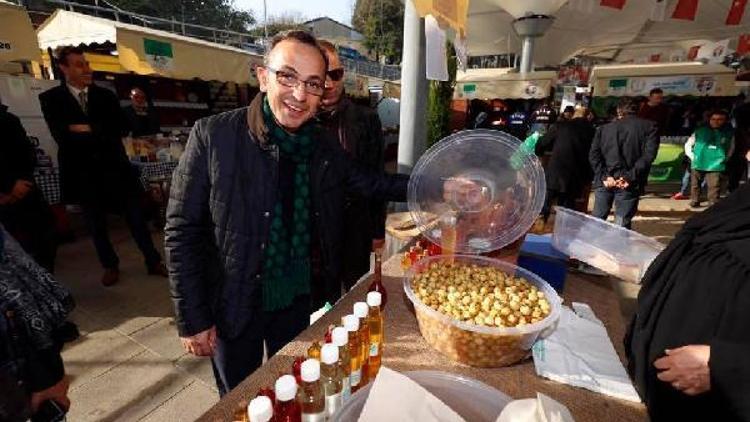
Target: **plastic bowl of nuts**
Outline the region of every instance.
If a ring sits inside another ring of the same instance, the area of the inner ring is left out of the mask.
[[[555,328],[560,314],[561,300],[553,288],[538,276],[526,270],[505,262],[480,256],[458,255],[440,255],[421,259],[408,271],[404,281],[404,289],[414,308],[421,334],[430,345],[453,360],[475,367],[498,367],[512,365],[527,357],[534,343],[550,334]]]

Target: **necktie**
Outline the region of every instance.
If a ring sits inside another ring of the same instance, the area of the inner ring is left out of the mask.
[[[89,114],[88,113],[87,94],[86,91],[80,91],[79,94],[79,101],[82,109],[85,114]]]

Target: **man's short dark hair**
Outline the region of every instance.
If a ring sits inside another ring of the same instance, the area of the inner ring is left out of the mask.
[[[618,103],[617,108],[618,112],[624,115],[633,115],[637,113],[638,108],[638,104],[634,100],[630,98],[625,97],[620,99]]]
[[[68,65],[68,57],[74,54],[79,55],[83,55],[84,51],[82,48],[73,46],[64,46],[57,49],[55,53],[55,57],[59,64]]]
[[[709,117],[716,115],[720,115],[723,116],[728,119],[729,118],[729,114],[726,110],[722,109],[714,109],[712,110],[711,111]]]
[[[328,68],[328,59],[324,51],[319,42],[315,37],[315,36],[308,32],[303,30],[287,30],[289,31],[280,32],[271,39],[268,50],[264,59],[266,64],[271,53],[276,46],[283,41],[293,41],[314,47],[319,51],[324,61],[326,71]]]
[[[663,90],[660,88],[654,88],[650,90],[649,95],[650,96],[656,94],[664,94]]]

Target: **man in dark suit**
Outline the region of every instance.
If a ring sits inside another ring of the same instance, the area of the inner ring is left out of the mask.
[[[59,147],[58,153],[63,199],[65,203],[77,203],[82,206],[86,223],[91,233],[99,259],[105,270],[101,281],[104,286],[115,284],[119,278],[119,259],[109,239],[106,223],[106,213],[113,212],[124,214],[134,239],[144,256],[149,274],[166,276],[166,270],[150,236],[139,202],[142,189],[136,171],[128,161],[121,138],[124,132],[123,118],[117,97],[111,91],[93,85],[92,72],[80,48],[64,47],[58,51],[57,60],[64,77],[62,84],[39,95],[43,114],[53,136]]]
[[[637,106],[633,100],[625,98],[617,106],[618,120],[603,126],[597,130],[589,155],[589,159],[594,172],[593,186],[595,190],[595,201],[592,216],[606,220],[614,202],[615,210],[615,224],[630,229],[632,219],[636,213],[640,197],[644,192],[652,162],[655,158],[659,147],[658,128],[654,122],[636,116]]]
[[[49,206],[34,181],[34,171],[37,161],[35,151],[19,118],[7,111],[7,106],[0,104],[0,166],[0,221],[11,235],[17,239],[26,252],[34,258],[36,262],[50,272],[54,272],[54,263],[57,245],[55,239],[54,218]]]
[[[374,172],[380,173],[384,172],[384,142],[381,122],[376,112],[371,109],[355,104],[344,96],[344,69],[334,45],[326,41],[319,42],[326,53],[328,60],[325,91],[321,101],[322,111],[319,115],[320,120],[331,136],[337,140],[352,159],[362,166]],[[356,281],[370,270],[370,252],[383,247],[385,235],[385,203],[365,198],[360,195],[349,194],[346,199],[346,210],[343,223],[347,237],[342,281],[345,289],[349,290]]]

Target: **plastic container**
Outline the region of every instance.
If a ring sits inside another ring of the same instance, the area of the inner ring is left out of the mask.
[[[543,205],[546,187],[542,165],[536,156],[523,151],[521,141],[504,132],[488,130],[472,130],[456,133],[442,140],[427,151],[419,160],[413,169],[408,188],[408,206],[417,227],[429,240],[442,247],[444,251],[452,251],[456,253],[479,254],[499,249],[514,242],[526,233],[533,224]],[[448,226],[455,228],[448,233]]]
[[[665,246],[659,242],[638,233],[585,214],[565,208],[555,207],[556,211],[555,224],[553,236],[553,246],[564,253],[621,279],[635,283],[639,283],[651,263]]]
[[[510,397],[496,389],[474,379],[454,374],[436,371],[414,371],[403,373],[419,384],[455,411],[467,421],[478,422],[494,422],[507,404],[513,401]],[[340,411],[333,415],[330,421],[339,422],[354,422],[358,420],[369,395],[371,384],[352,396]]]
[[[539,322],[518,327],[491,327],[477,325],[457,320],[439,312],[423,304],[414,294],[411,284],[412,278],[432,263],[448,259],[444,254],[423,259],[410,269],[404,279],[404,289],[409,300],[413,303],[421,334],[432,347],[454,360],[468,365],[480,367],[497,367],[510,365],[526,358],[535,341],[550,334],[556,326],[561,310],[561,300],[553,288],[538,276],[524,269],[502,261],[478,256],[458,255],[452,256],[453,262],[494,267],[508,274],[524,278],[544,293],[550,305],[550,314]]]

